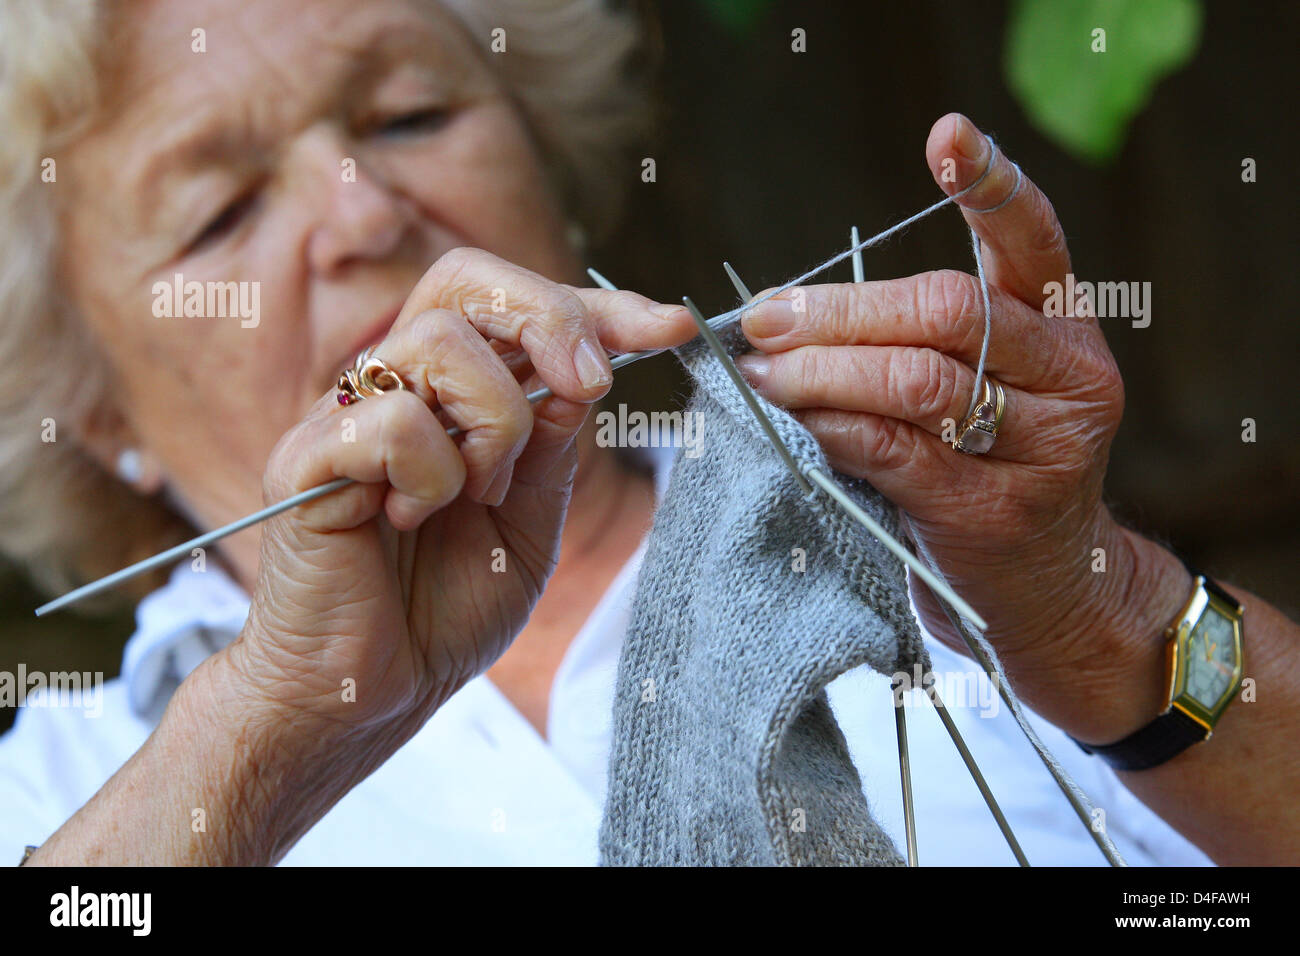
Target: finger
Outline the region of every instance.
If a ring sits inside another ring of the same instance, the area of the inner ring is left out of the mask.
[[[591,411],[591,406],[552,396],[538,402],[533,406],[534,426],[527,445],[515,464],[512,492],[516,486],[529,485],[555,490],[566,488],[573,476],[567,469],[577,461],[569,461],[566,455]]]
[[[844,474],[866,479],[879,491],[905,511],[923,513],[933,510],[935,501],[965,497],[978,490],[983,476],[1004,463],[988,461],[987,456],[973,457],[957,452],[927,431],[911,423],[890,417],[828,409],[795,411],[795,416],[818,440],[832,468]]]
[[[493,348],[463,316],[443,309],[426,311],[401,324],[376,348],[375,355],[393,367],[417,396],[429,406],[438,406],[464,433],[460,448],[467,470],[466,493],[476,500],[491,504],[500,504],[515,461],[525,447],[533,425],[533,412],[519,383]]]
[[[571,289],[479,249],[456,249],[444,255],[423,277],[398,316],[397,325],[428,308],[444,308],[464,315],[482,335],[524,351],[542,382],[556,394],[573,401],[592,402],[604,395],[612,381],[612,371],[595,317],[589,312],[584,299]],[[640,324],[663,324],[664,318],[649,311],[650,301],[629,293],[618,300],[622,312],[634,311]],[[625,316],[618,321],[622,330],[636,324]]]
[[[1063,283],[1071,268],[1067,242],[1051,202],[1025,174],[1018,176],[1015,164],[999,149],[994,149],[986,136],[961,114],[951,113],[939,120],[931,130],[926,151],[931,171],[941,188],[951,196],[985,176],[977,186],[956,201],[983,244],[987,280],[1040,311],[1049,292],[1043,288],[1049,283]]]
[[[497,529],[513,553],[523,558],[525,567],[541,568],[552,567],[559,553],[540,553],[537,549],[537,541],[559,540],[559,528],[566,512],[578,466],[575,439],[592,407],[551,395],[533,406],[534,424],[528,443],[516,462],[507,493],[495,511]]]
[[[978,362],[985,330],[984,306],[978,279],[962,272],[946,270],[891,280],[803,287],[798,312],[791,292],[768,300],[742,316],[742,327],[751,343],[764,352],[773,353],[810,345],[889,345],[926,347],[939,350],[974,367]],[[990,288],[991,334],[987,368],[1008,384],[1032,389],[1047,374],[1055,374],[1061,336],[1058,325],[1007,293]]]
[[[658,303],[635,292],[618,290],[588,289],[566,285],[562,287],[581,299],[595,327],[602,347],[608,352],[619,354],[670,349],[689,341],[698,332],[688,310],[681,306]],[[533,367],[526,352],[502,344],[499,350],[516,377],[530,389],[536,386],[533,380]]]
[[[682,305],[661,304],[634,292],[565,287],[581,299],[594,321],[602,344],[609,350],[620,353],[673,348],[691,340],[698,331],[688,310]]]
[[[352,478],[358,483],[293,510],[297,520],[318,533],[352,529],[375,515],[382,505],[395,527],[405,530],[416,526],[433,512],[454,500],[463,488],[467,471],[461,453],[425,403],[412,393],[395,391],[340,408],[332,392],[319,401],[307,418],[283,437],[271,455],[264,480],[264,493],[269,503],[338,478]]]
[[[958,427],[967,417],[975,387],[975,372],[967,365],[931,348],[861,346],[841,347],[807,346],[773,355],[752,354],[739,356],[735,363],[753,387],[767,399],[788,409],[826,408],[877,415],[905,421],[947,441],[956,436]],[[1042,400],[1016,389],[1004,387],[1005,405],[997,442],[988,454],[1015,460],[1020,453],[1021,423],[1039,420]]]

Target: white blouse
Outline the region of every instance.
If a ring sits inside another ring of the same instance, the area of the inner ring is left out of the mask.
[[[618,656],[645,542],[610,586],[569,647],[554,679],[544,740],[485,675],[476,678],[450,699],[406,745],[346,796],[286,855],[283,865],[594,865],[605,787]],[[237,637],[248,611],[249,597],[217,567],[195,572],[184,562],[165,585],[139,604],[136,631],[126,646],[121,677],[104,683],[101,695],[72,706],[40,706],[49,696],[29,698],[12,730],[0,738],[0,865],[19,862],[25,844],[41,844],[84,804],[148,738],[173,690],[203,658]],[[982,673],[971,662],[927,638],[941,693],[1032,865],[1104,865],[1101,854]],[[1014,865],[1015,861],[935,713],[920,694],[907,713],[920,865]],[[829,687],[830,702],[847,739],[874,814],[901,850],[905,845],[897,753],[890,691],[886,677],[861,669],[846,673]],[[1039,735],[1106,816],[1107,829],[1130,865],[1211,865],[1208,858],[1129,793],[1105,764],[1084,754],[1063,732],[1031,713]],[[656,476],[661,495],[668,468],[659,466]]]

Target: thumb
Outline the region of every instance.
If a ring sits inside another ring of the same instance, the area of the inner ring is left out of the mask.
[[[927,142],[927,160],[937,183],[949,196],[978,183],[956,202],[986,249],[985,270],[990,282],[1034,308],[1041,310],[1047,294],[1043,287],[1048,283],[1063,283],[1071,265],[1066,239],[1050,201],[1027,176],[966,117],[954,112],[935,122]]]

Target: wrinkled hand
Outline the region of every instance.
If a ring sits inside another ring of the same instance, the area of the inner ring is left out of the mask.
[[[413,733],[443,700],[494,662],[524,625],[558,559],[560,532],[576,468],[574,439],[592,403],[604,395],[613,379],[602,343],[618,351],[666,347],[689,339],[693,326],[685,309],[658,305],[634,293],[579,289],[560,285],[480,250],[457,249],[442,257],[421,280],[375,354],[397,370],[411,390],[385,393],[341,408],[332,389],[278,444],[265,471],[264,494],[269,503],[341,476],[359,482],[266,522],[251,616],[236,650],[240,681],[311,727],[330,720],[358,730],[393,723],[399,737]],[[553,396],[531,407],[524,395],[545,384]],[[453,423],[463,431],[455,440],[444,432]]]
[[[924,543],[950,582],[989,622],[988,636],[1006,653],[1056,660],[1086,654],[1086,627],[1066,627],[1070,614],[1086,615],[1110,581],[1091,571],[1092,549],[1123,546],[1100,496],[1109,447],[1121,417],[1124,396],[1120,377],[1096,318],[1045,315],[1045,284],[1064,281],[1071,265],[1065,238],[1048,198],[1025,176],[1013,198],[994,212],[1016,187],[1016,168],[999,149],[984,181],[957,202],[982,240],[991,298],[991,341],[985,370],[1006,389],[1006,412],[994,447],[982,457],[960,453],[947,444],[968,414],[984,330],[983,305],[977,277],[949,270],[894,280],[806,287],[806,310],[796,314],[789,292],[744,315],[742,328],[758,351],[738,361],[743,372],[765,397],[790,409],[820,439],[834,468],[868,480],[905,511],[912,534]],[[965,118],[953,113],[934,124],[926,154],[935,179],[950,195],[976,181],[988,166],[991,150],[986,138]],[[927,588],[913,578],[913,595],[927,629],[957,649],[965,649]],[[947,159],[955,160],[956,182],[943,182]]]

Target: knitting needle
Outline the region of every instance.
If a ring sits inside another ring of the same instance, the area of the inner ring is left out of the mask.
[[[926,692],[985,801],[1002,833],[1019,864],[1023,867],[1030,866],[989,787],[954,722],[934,687],[934,683],[932,679],[925,687]]]
[[[722,362],[724,369],[738,389],[743,399],[747,403],[767,437],[799,484],[805,495],[811,494],[814,489],[802,472],[792,454],[776,432],[774,425],[758,404],[757,398],[747,386],[739,372],[730,360],[724,348],[694,303],[688,297],[683,299],[710,348]]]
[[[909,568],[930,586],[940,598],[948,602],[982,632],[988,627],[983,618],[960,597],[952,588],[902,545],[843,491],[838,484],[819,469],[810,466],[804,474],[779,438],[767,415],[723,348],[715,333],[690,300],[686,298],[686,303],[703,336],[753,412],[778,451],[805,488],[807,483],[802,480],[805,475],[828,493],[846,513],[864,527]],[[723,264],[745,303],[753,300],[752,294],[728,264]]]
[[[753,393],[734,366],[721,343],[688,297],[685,301],[711,350],[721,363],[774,446],[796,478],[802,479],[801,470]],[[900,699],[895,706],[896,734],[898,749],[907,850],[907,860],[910,868],[918,865],[913,797],[905,713]],[[869,530],[878,529],[882,540],[889,539],[888,534],[846,497],[834,496],[861,522],[864,518]],[[745,302],[752,301],[752,295],[728,262],[724,262],[724,269]],[[833,483],[818,481],[822,488],[839,490]],[[822,477],[819,470],[810,469],[810,474],[815,480]],[[812,489],[801,480],[806,493]]]
[[[222,527],[206,533],[67,593],[37,608],[35,614],[40,617],[116,586],[153,569],[190,555],[195,548],[203,548],[221,539],[300,505],[305,504],[354,483],[353,479],[341,478],[297,494]],[[662,349],[621,354],[610,359],[611,368],[615,370],[646,358],[661,354]],[[587,270],[598,286],[611,291],[618,291],[610,281],[594,269]],[[543,387],[525,396],[531,404],[553,395],[549,388]],[[451,437],[461,434],[461,428],[453,425],[446,430]],[[727,320],[731,314],[727,312],[712,321]]]
[[[735,367],[720,340],[690,299],[685,297],[684,301],[694,318],[702,336],[739,390],[751,409],[765,425],[764,430],[797,475],[798,467],[747,384]],[[1024,866],[1028,864],[993,795],[951,718],[944,710],[932,683],[926,688],[946,728],[1018,861]],[[873,521],[867,527],[879,529],[878,537],[888,546],[892,541],[898,555],[907,559],[908,566],[923,574],[927,584],[939,579]],[[904,775],[905,820],[910,819],[910,767],[906,760],[905,727],[899,726],[900,773]],[[839,488],[818,469],[810,467],[806,474],[828,491]],[[860,520],[869,517],[841,492],[835,499]],[[914,822],[908,824],[909,860],[915,860]],[[753,298],[737,276],[734,280],[743,299],[748,302]],[[965,604],[948,589],[954,608]],[[734,271],[728,266],[728,275],[735,276]],[[896,714],[901,713],[901,708],[896,708]]]
[[[353,483],[352,479],[339,479],[298,494],[213,531],[207,533],[72,591],[38,608],[35,613],[39,617],[101,592],[188,554],[195,548],[200,548],[299,505],[304,504]],[[831,267],[852,253],[860,256],[861,249],[877,244],[950,203],[979,185],[992,167],[992,159],[978,179],[962,190],[937,202],[863,242],[857,244],[848,252],[838,254],[805,274],[787,283],[783,288],[792,287]],[[659,350],[628,353],[611,359],[611,366],[615,369],[656,354]],[[708,320],[713,328],[720,328],[738,319],[742,310],[736,309]],[[542,388],[526,396],[531,403],[552,395],[548,388]],[[594,270],[588,270],[602,288],[613,290],[614,285]],[[453,437],[461,432],[454,425],[447,433]],[[776,295],[779,289],[768,295]]]
[[[905,710],[900,693],[895,689],[894,703],[903,806],[907,846],[908,866],[913,867],[918,866],[916,843],[915,820]]]
[[[606,277],[594,268],[588,267],[586,271],[588,274],[599,287],[608,291],[619,291],[617,287]]]
[[[1123,860],[1093,826],[1087,810],[1073,790],[1068,786],[1044,755],[1035,746],[1035,750],[1081,822],[1110,865],[1114,867],[1127,866]],[[955,614],[946,606],[939,602],[951,625],[963,639],[972,654],[981,665],[990,680],[998,689],[1001,697],[1014,714],[1017,706],[1004,682],[999,679],[986,653],[971,637]]]
[[[896,701],[895,709],[896,725],[896,736],[898,747],[904,818],[909,866],[914,867],[918,865],[916,843],[915,820],[905,712],[900,696]],[[858,228],[854,225],[851,229],[853,283],[865,282],[864,256],[859,246],[860,238]],[[727,271],[733,278],[733,283],[743,288],[743,284],[728,265]]]
[[[193,549],[206,547],[228,536],[300,505],[308,503],[354,483],[354,479],[340,478],[297,494],[224,526],[206,533],[67,593],[37,608],[34,614],[41,617],[93,595],[109,589],[156,568],[191,555]],[[611,368],[615,370],[645,358],[660,354],[663,350],[648,350],[614,356],[610,361]],[[549,388],[542,387],[525,396],[531,404],[553,395]],[[594,279],[605,288],[613,288],[606,278],[591,270]],[[453,425],[446,430],[451,437],[461,434],[461,428]]]
[[[941,601],[940,605],[954,628],[962,637],[976,660],[980,662],[989,678],[1009,707],[1014,708],[1009,692],[997,675],[986,655],[961,625],[951,608]],[[1054,768],[1044,760],[1053,778],[1105,857],[1112,866],[1124,866],[1123,862],[1092,827],[1086,809],[1075,795],[1057,775]],[[865,274],[857,227],[851,228],[851,241],[854,282],[864,282]],[[745,302],[752,300],[752,295],[729,264],[725,262],[723,267]],[[1020,856],[1019,850],[1008,830],[1003,831],[1014,851]],[[907,797],[908,781],[905,781],[905,820],[908,815]],[[900,759],[906,741],[900,736]],[[996,819],[1001,813],[991,804]],[[899,716],[900,733],[906,733]],[[912,834],[909,833],[909,856],[911,849]]]

